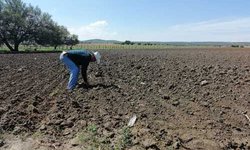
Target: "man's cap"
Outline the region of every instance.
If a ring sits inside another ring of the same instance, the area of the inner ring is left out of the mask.
[[[94,55],[96,59],[97,64],[101,64],[100,63],[101,56],[99,52],[94,52]]]

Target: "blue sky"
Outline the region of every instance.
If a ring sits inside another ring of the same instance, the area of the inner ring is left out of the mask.
[[[44,12],[48,12],[58,24],[66,26],[71,33],[78,35],[80,40],[95,39],[97,38],[111,40],[111,39],[125,41],[123,40],[140,41],[230,41],[237,41],[239,42],[250,41],[250,0],[23,0],[23,2],[28,3],[34,6],[38,6]]]

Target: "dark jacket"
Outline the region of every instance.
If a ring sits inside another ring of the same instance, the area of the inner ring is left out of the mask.
[[[92,52],[85,50],[70,50],[72,51],[67,51],[67,53],[66,53],[68,58],[71,59],[79,68],[81,65],[81,73],[83,78],[86,83],[88,83],[87,78],[87,70],[89,63],[91,60],[91,58],[93,54]]]

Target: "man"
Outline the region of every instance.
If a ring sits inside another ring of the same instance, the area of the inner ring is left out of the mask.
[[[69,81],[66,89],[73,90],[77,84],[80,67],[81,65],[81,73],[84,80],[87,86],[89,85],[87,77],[87,70],[89,63],[90,62],[94,62],[96,61],[99,65],[101,56],[99,52],[93,52],[85,50],[72,50],[68,51],[63,51],[60,56],[60,60],[65,64],[70,72],[70,76]]]

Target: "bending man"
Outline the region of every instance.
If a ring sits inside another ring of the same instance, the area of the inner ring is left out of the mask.
[[[74,89],[77,84],[78,80],[79,70],[80,72],[80,65],[81,67],[81,73],[84,80],[87,86],[89,85],[87,77],[87,69],[90,61],[91,62],[97,62],[99,65],[101,56],[99,52],[93,52],[85,50],[71,50],[69,51],[63,51],[60,56],[60,60],[65,64],[70,72],[70,76],[68,84],[67,89],[71,90]]]

